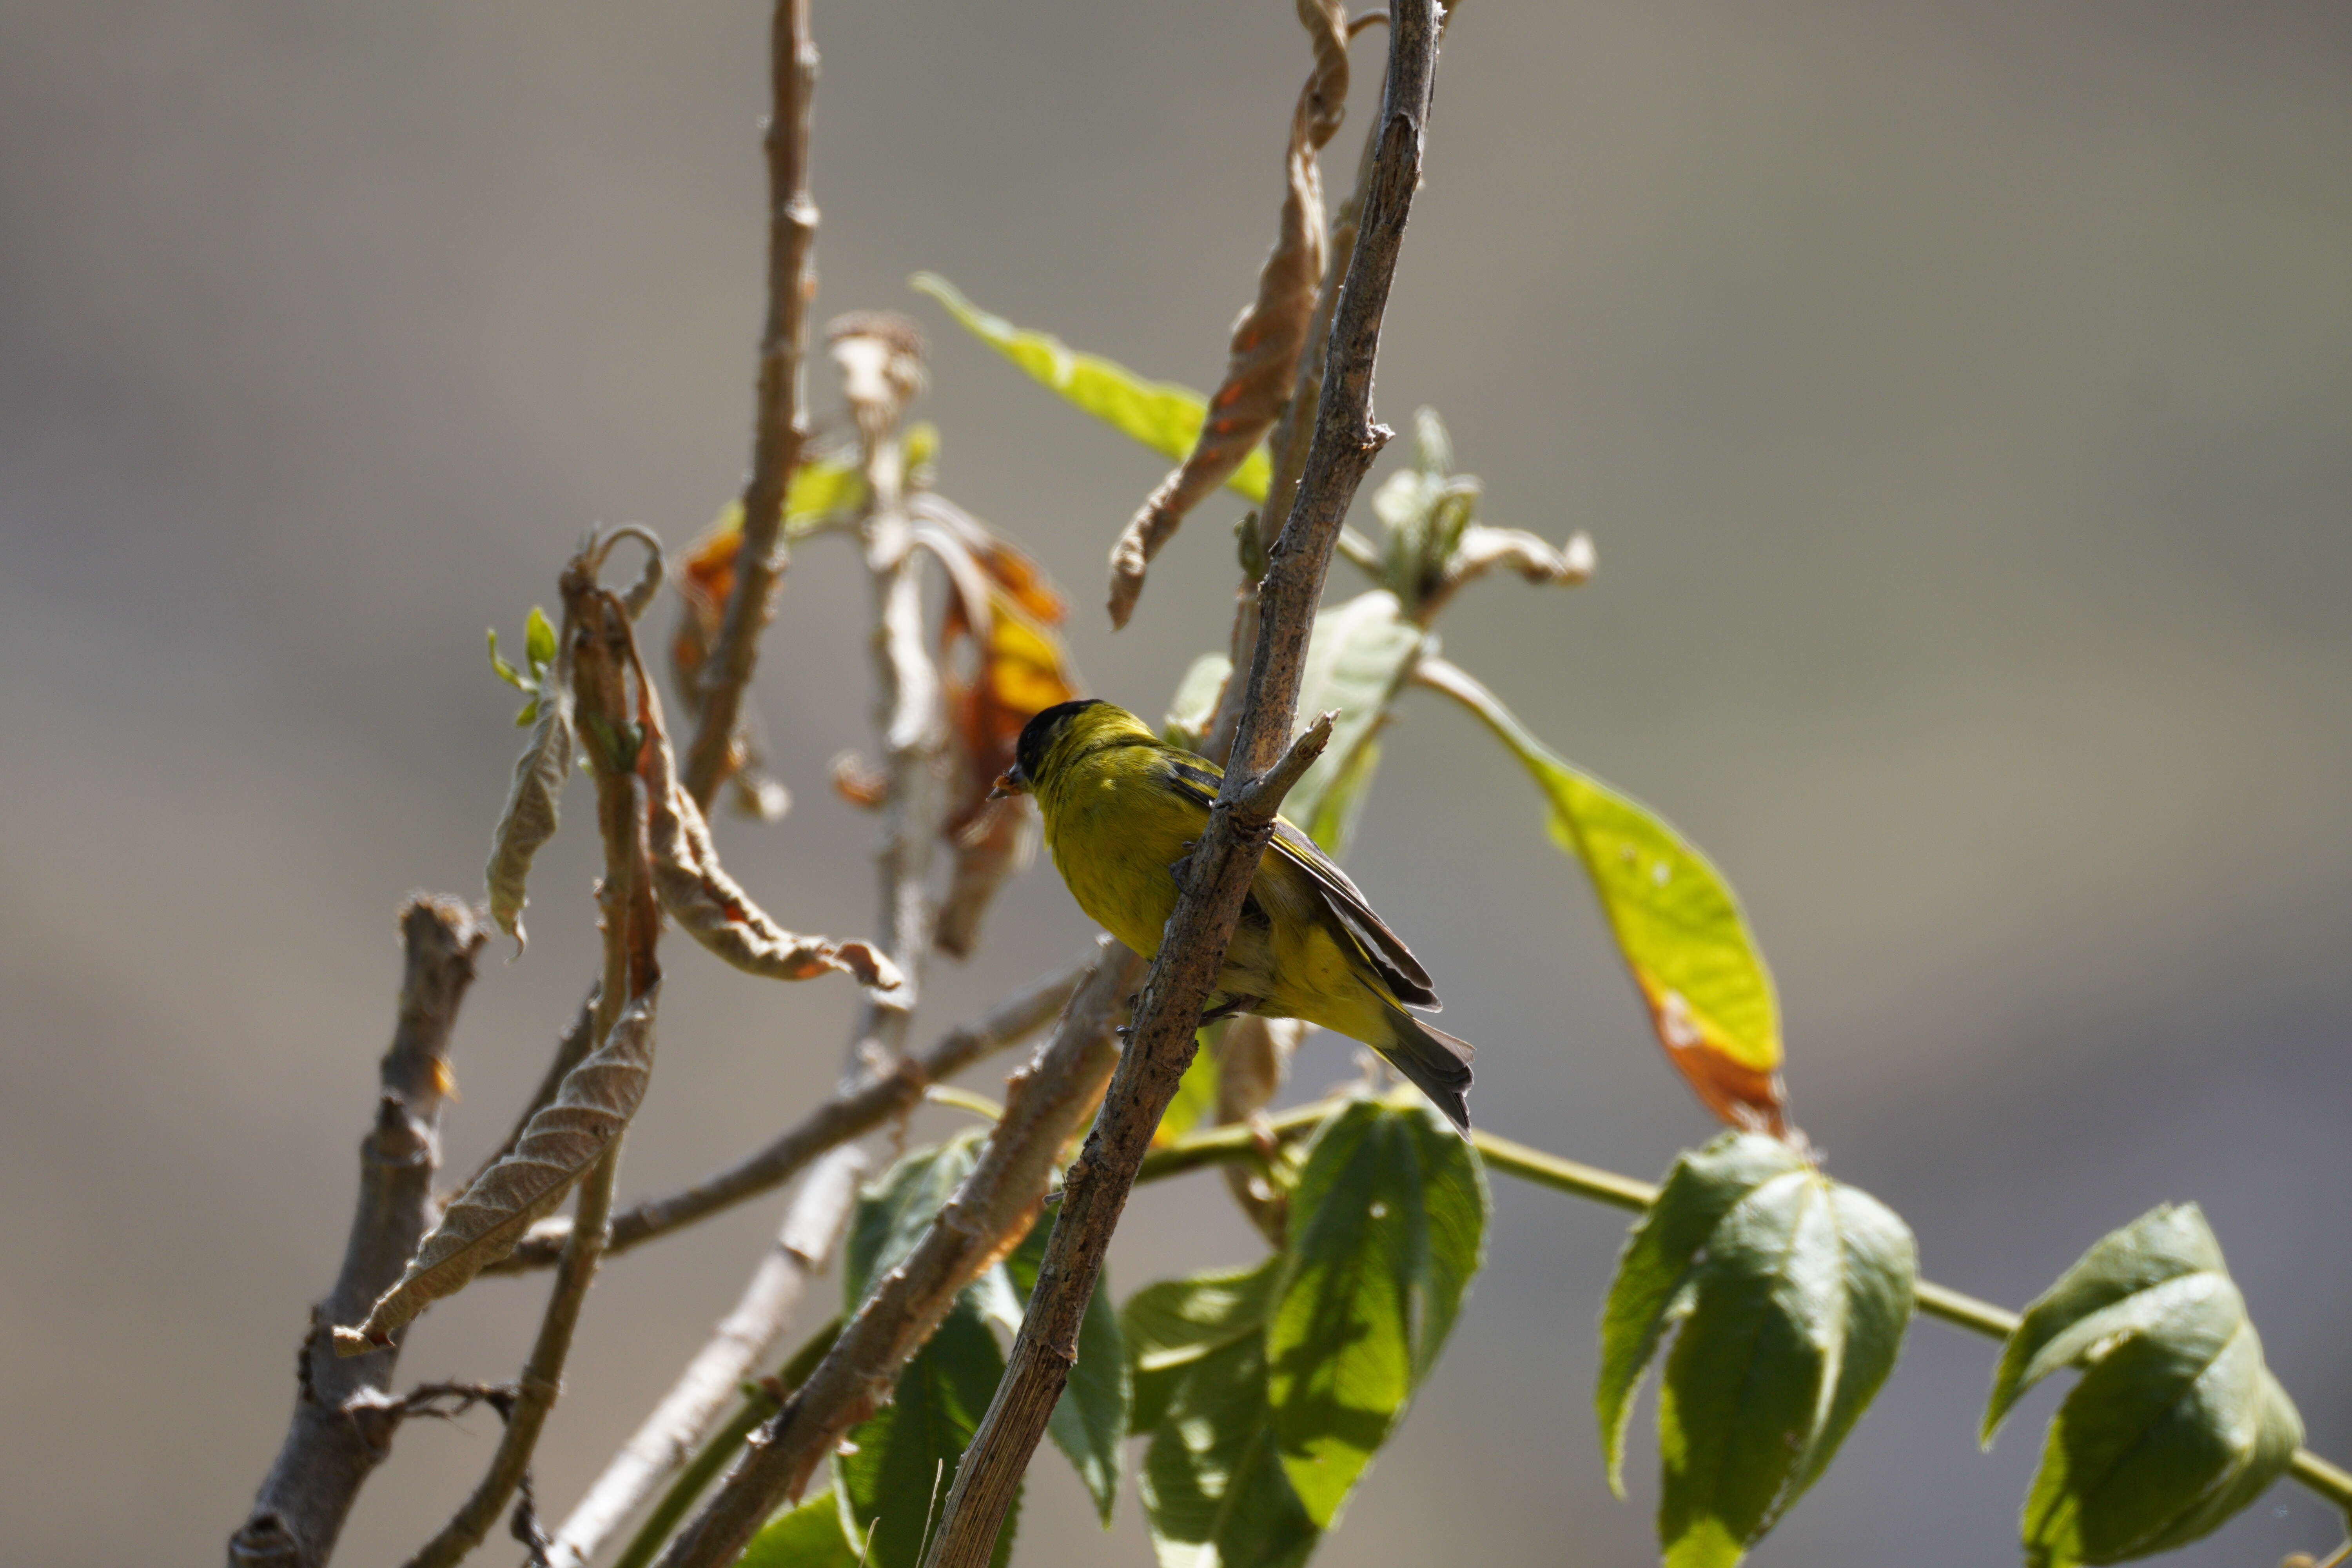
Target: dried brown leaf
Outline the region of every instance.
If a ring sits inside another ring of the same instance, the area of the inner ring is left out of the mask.
[[[1575,585],[1589,580],[1595,567],[1595,552],[1590,536],[1579,531],[1559,547],[1527,531],[1473,523],[1464,529],[1449,566],[1449,577],[1462,582],[1498,567],[1513,571],[1530,583]]]
[[[391,1343],[391,1335],[435,1301],[456,1293],[486,1266],[506,1256],[535,1221],[553,1210],[625,1129],[643,1100],[654,1056],[658,984],[626,1005],[604,1041],[566,1077],[555,1100],[533,1117],[512,1152],[478,1177],[444,1214],[398,1282],[377,1300],[362,1325],[333,1330],[338,1355],[357,1355]]]
[[[535,854],[555,832],[558,825],[558,801],[575,748],[572,681],[572,628],[568,616],[559,634],[557,661],[544,678],[537,700],[538,711],[525,749],[515,765],[509,798],[494,835],[493,851],[485,871],[491,912],[499,926],[515,939],[519,953],[527,942],[521,915],[527,901],[527,877]]]
[[[807,979],[833,971],[848,973],[868,986],[887,990],[900,984],[900,975],[888,957],[863,942],[834,942],[821,936],[794,934],[776,924],[730,877],[720,864],[701,812],[676,779],[674,757],[662,721],[659,700],[649,684],[641,683],[639,714],[647,739],[640,761],[646,788],[648,837],[655,892],[664,910],[713,955],[747,973],[786,981]]]
[[[1301,350],[1307,340],[1326,263],[1326,224],[1317,153],[1337,130],[1343,115],[1349,79],[1346,16],[1339,0],[1297,0],[1297,13],[1312,41],[1317,61],[1296,106],[1286,156],[1286,189],[1276,244],[1262,267],[1256,299],[1237,321],[1231,336],[1227,374],[1213,396],[1193,450],[1147,499],[1112,550],[1108,608],[1115,628],[1126,625],[1142,588],[1148,563],[1177,530],[1187,512],[1224,483],[1276,423],[1291,391]]]

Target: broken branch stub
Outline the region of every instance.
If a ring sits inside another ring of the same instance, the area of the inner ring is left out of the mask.
[[[398,1281],[376,1301],[363,1324],[333,1330],[336,1352],[347,1357],[392,1344],[392,1335],[434,1302],[461,1289],[483,1267],[508,1253],[534,1222],[555,1207],[619,1136],[642,1102],[654,1056],[658,984],[626,1005],[605,1040],[567,1077],[554,1102],[533,1117],[513,1152],[483,1173],[450,1205]]]
[[[1347,21],[1340,0],[1297,0],[1297,12],[1315,48],[1316,63],[1296,105],[1286,156],[1286,189],[1275,245],[1262,267],[1256,298],[1232,330],[1226,374],[1212,397],[1194,447],[1146,500],[1112,549],[1108,609],[1114,627],[1124,627],[1139,595],[1149,563],[1177,530],[1188,511],[1223,484],[1281,416],[1307,337],[1326,266],[1326,222],[1317,155],[1341,122],[1348,86]]]

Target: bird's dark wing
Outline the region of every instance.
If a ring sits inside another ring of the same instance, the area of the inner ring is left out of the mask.
[[[1308,836],[1286,818],[1277,818],[1269,853],[1279,854],[1308,875],[1336,923],[1345,931],[1399,1002],[1429,1011],[1442,1007],[1428,973],[1405,943],[1376,914],[1351,879],[1321,851]],[[1171,762],[1171,781],[1176,788],[1205,807],[1214,800],[1223,777],[1220,770],[1202,758]]]

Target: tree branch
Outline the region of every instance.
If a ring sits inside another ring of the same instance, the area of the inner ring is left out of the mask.
[[[982,1058],[1029,1038],[1058,1017],[1091,965],[1083,963],[1029,988],[977,1021],[946,1035],[922,1058],[904,1058],[886,1075],[839,1093],[772,1143],[739,1163],[677,1193],[639,1203],[614,1216],[607,1252],[619,1253],[664,1236],[782,1185],[827,1152],[914,1110],[929,1085],[946,1079]],[[484,1268],[484,1274],[530,1271],[553,1265],[571,1234],[571,1220],[560,1216],[540,1223],[507,1258]]]
[[[866,1161],[856,1148],[841,1148],[817,1163],[787,1212],[779,1233],[737,1303],[654,1411],[630,1437],[556,1533],[550,1555],[559,1568],[584,1568],[608,1539],[694,1454],[758,1363],[765,1358],[789,1322],[809,1279],[823,1270],[847,1226]]]
[[[1346,509],[1388,433],[1371,421],[1371,381],[1381,321],[1419,173],[1439,37],[1437,0],[1391,0],[1390,55],[1373,169],[1357,241],[1334,318],[1314,437],[1294,508],[1273,548],[1260,594],[1263,619],[1230,765],[1147,982],[1130,1037],[1093,1131],[1066,1180],[1065,1195],[1007,1370],[959,1468],[925,1559],[926,1568],[982,1568],[1076,1359],[1077,1329],[1139,1165],[1195,1047],[1194,1032],[1272,826],[1273,790],[1265,786],[1288,740],[1311,625]]]
[[[797,1494],[843,1436],[886,1401],[907,1361],[926,1342],[961,1289],[1015,1244],[1033,1222],[1064,1148],[1095,1108],[1118,1053],[1112,1028],[1142,963],[1107,938],[1055,1035],[1024,1069],[1008,1080],[1004,1116],[992,1131],[972,1173],[898,1267],[878,1280],[826,1355],[773,1419],[754,1436],[740,1464],[660,1559],[663,1568],[710,1568],[733,1561],[753,1532],[782,1501]]]
[[[577,628],[573,665],[575,697],[594,773],[605,867],[599,894],[605,959],[593,1020],[596,1039],[610,1038],[625,1008],[651,1002],[661,980],[656,955],[661,920],[653,888],[646,813],[637,769],[645,743],[643,729],[625,755],[618,740],[630,727],[626,674],[635,666],[640,685],[639,716],[650,720],[650,697],[635,658],[629,613],[619,598],[593,581],[603,552],[592,547],[563,575],[568,624]],[[485,1477],[450,1521],[411,1559],[407,1568],[450,1568],[479,1544],[518,1489],[525,1488],[535,1445],[556,1399],[577,1321],[604,1251],[617,1168],[626,1128],[619,1130],[580,1186],[573,1226],[510,1412]]]
[[[770,37],[772,110],[764,138],[769,189],[766,310],[759,353],[752,467],[742,498],[743,521],[734,582],[716,646],[705,666],[698,729],[685,758],[682,781],[692,798],[708,815],[718,789],[734,767],[742,700],[757,662],[759,637],[772,616],[773,595],[784,563],[781,530],[790,475],[800,460],[807,426],[799,401],[808,310],[815,282],[807,264],[819,216],[809,188],[809,140],[818,60],[811,23],[811,0],[777,0]]]
[[[326,1330],[333,1323],[356,1321],[399,1277],[436,1213],[432,1191],[439,1157],[438,1121],[448,1083],[447,1045],[458,1007],[475,975],[474,958],[489,932],[474,910],[457,900],[418,894],[404,904],[399,921],[405,954],[396,1026],[380,1067],[381,1090],[374,1126],[361,1144],[359,1192],[342,1263],[329,1296],[313,1308],[310,1331],[300,1346],[297,1401],[285,1439],[247,1519],[228,1540],[227,1561],[234,1565],[322,1568],[360,1487],[387,1453],[394,1423],[369,1424],[354,1417],[355,1408],[385,1400],[398,1355],[397,1345],[356,1358],[336,1357]]]

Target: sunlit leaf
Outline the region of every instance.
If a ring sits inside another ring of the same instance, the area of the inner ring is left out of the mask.
[[[2073,1364],[2084,1372],[2052,1422],[2021,1522],[2028,1562],[2042,1568],[2118,1562],[2168,1551],[2209,1533],[2259,1497],[2285,1468],[2304,1436],[2300,1415],[2263,1359],[2260,1342],[2202,1212],[2193,1205],[2163,1205],[2102,1239],[2027,1310],[2004,1348],[1983,1426],[1987,1444],[2020,1394],[2056,1370]]]
[[[1583,862],[1625,960],[1652,1015],[1657,1037],[1675,1066],[1711,1110],[1732,1124],[1782,1128],[1783,1092],[1779,1075],[1783,1055],[1773,983],[1729,884],[1700,851],[1649,809],[1568,764],[1541,743],[1494,693],[1457,667],[1430,658],[1420,666],[1424,680],[1466,706],[1515,753],[1548,797],[1551,836]]]
[[[1417,1100],[1410,1108],[1362,1100],[1330,1119],[1317,1136],[1296,1189],[1276,1298],[1266,1331],[1267,1396],[1282,1466],[1311,1521],[1327,1529],[1437,1358],[1481,1258],[1488,1201],[1481,1170],[1468,1145]]]
[[[950,1310],[932,1336],[900,1373],[891,1403],[851,1431],[845,1451],[834,1459],[838,1490],[865,1542],[865,1561],[874,1568],[918,1568],[926,1539],[952,1485],[958,1464],[1004,1372],[998,1342],[968,1301]],[[1004,1518],[992,1562],[999,1568],[1010,1559],[1019,1509],[1017,1495]]]
[[[1150,381],[1101,356],[1073,350],[1048,333],[1023,329],[971,303],[954,286],[932,273],[919,273],[911,286],[935,299],[957,321],[1033,377],[1083,410],[1165,457],[1181,458],[1192,449],[1206,416],[1207,400],[1202,394],[1174,384]],[[1270,463],[1262,446],[1225,479],[1226,486],[1253,500],[1263,500],[1270,479]]]
[[[1270,1258],[1255,1269],[1214,1273],[1153,1284],[1131,1297],[1122,1315],[1135,1377],[1134,1430],[1150,1435],[1138,1488],[1161,1568],[1293,1568],[1309,1556],[1321,1534],[1284,1474],[1266,1401],[1265,1322],[1279,1258]]]
[[[1406,618],[1394,594],[1375,589],[1318,614],[1311,634],[1296,714],[1300,731],[1326,710],[1340,712],[1325,751],[1285,799],[1284,810],[1336,858],[1342,856],[1377,763],[1376,738],[1397,692],[1410,676],[1424,642],[1423,630]]]
[[[535,677],[541,675],[555,661],[558,647],[557,631],[541,607],[534,605],[528,614],[526,623],[526,657]]]
[[[753,1538],[737,1562],[737,1568],[858,1568],[860,1555],[843,1529],[840,1507],[829,1490],[771,1520]]]
[[[1110,1526],[1120,1477],[1122,1443],[1128,1432],[1131,1384],[1127,1351],[1108,1269],[1099,1277],[1080,1323],[1076,1363],[1049,1419],[1048,1435],[1073,1465],[1094,1500],[1103,1526]],[[1032,1294],[1050,1230],[1050,1223],[1038,1223],[1005,1264],[1014,1293],[1024,1305]]]
[[[1761,1538],[1823,1471],[1895,1363],[1914,1302],[1916,1246],[1900,1219],[1865,1194],[1823,1177],[1786,1144],[1762,1134],[1733,1132],[1677,1161],[1653,1205],[1633,1227],[1604,1310],[1596,1409],[1612,1485],[1620,1489],[1621,1446],[1633,1391],[1665,1333],[1675,1332],[1662,1380],[1658,1421],[1664,1470],[1658,1523],[1666,1568],[1728,1568]]]

